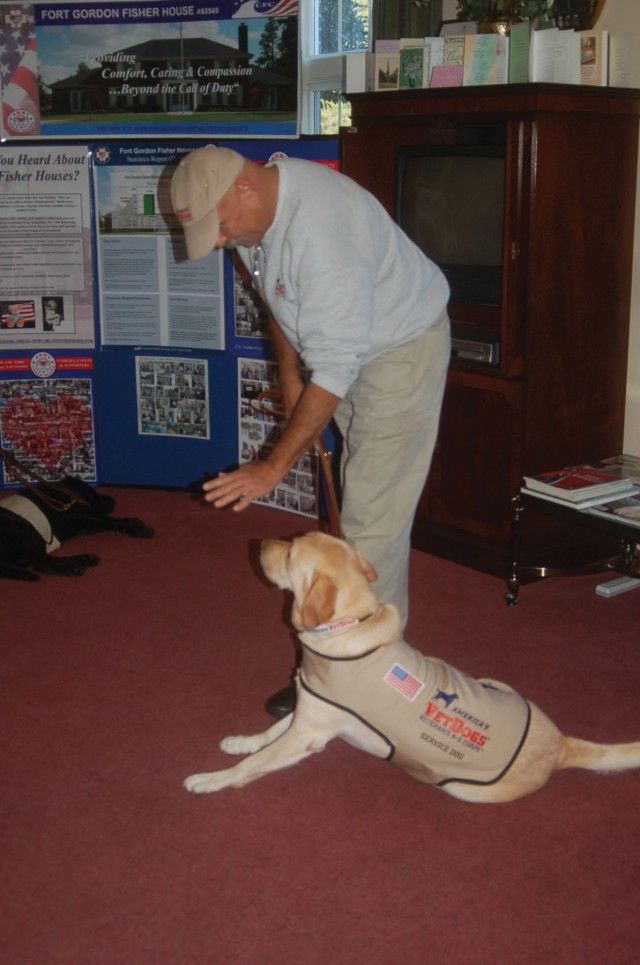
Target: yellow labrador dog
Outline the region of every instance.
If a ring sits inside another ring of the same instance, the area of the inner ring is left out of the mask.
[[[604,745],[562,735],[545,714],[506,685],[493,680],[474,680],[439,660],[423,656],[402,640],[396,607],[379,603],[369,586],[378,576],[364,558],[345,542],[315,531],[292,541],[265,540],[260,554],[265,575],[278,587],[293,592],[292,618],[302,643],[303,657],[297,680],[297,709],[258,735],[227,737],[220,745],[225,753],[251,755],[229,769],[190,776],[183,784],[190,791],[201,794],[244,785],[272,771],[288,767],[322,749],[336,736],[378,757],[390,760],[418,779],[438,786],[454,797],[470,802],[502,802],[514,800],[543,787],[554,772],[572,766],[604,772],[640,768],[640,743]]]

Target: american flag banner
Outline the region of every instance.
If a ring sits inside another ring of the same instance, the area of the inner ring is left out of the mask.
[[[33,6],[29,4],[0,4],[0,73],[2,85],[2,123],[4,136],[33,136],[40,134],[40,116],[36,44],[34,27]]]
[[[391,686],[409,700],[413,701],[424,688],[424,683],[414,676],[399,664],[395,663],[390,669],[384,677],[384,681]]]
[[[237,0],[236,6],[237,8],[233,14],[233,18],[266,17],[284,17],[298,14],[298,0]]]

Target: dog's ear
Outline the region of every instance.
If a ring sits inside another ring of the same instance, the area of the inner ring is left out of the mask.
[[[356,554],[363,572],[368,582],[371,583],[375,582],[378,578],[378,574],[374,567],[356,550]]]
[[[331,578],[324,574],[318,574],[315,578],[305,596],[300,611],[302,628],[309,630],[328,622],[334,613],[337,594],[337,586]]]

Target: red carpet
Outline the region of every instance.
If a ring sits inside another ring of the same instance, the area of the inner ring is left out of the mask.
[[[464,805],[337,741],[325,753],[241,790],[194,798],[180,788],[189,773],[227,765],[217,745],[222,736],[266,728],[265,697],[285,683],[294,660],[283,595],[263,582],[251,562],[254,541],[310,528],[302,518],[255,506],[240,516],[202,507],[183,493],[116,489],[117,515],[138,515],[157,530],[152,542],[110,534],[76,539],[60,552],[97,551],[102,564],[79,579],[44,576],[37,585],[3,581],[1,667],[3,804],[2,819],[0,958],[5,965],[282,965],[340,965],[455,962],[459,965],[626,965],[636,961],[640,944],[639,893],[640,772],[606,777],[566,771],[539,793],[512,805]],[[416,552],[412,560],[411,643],[470,672],[505,679],[543,707],[568,733],[604,741],[640,739],[638,633],[640,590],[608,601],[594,594],[597,575],[524,586],[516,609],[504,606],[502,581]]]

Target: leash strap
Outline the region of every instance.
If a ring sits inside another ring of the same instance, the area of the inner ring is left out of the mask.
[[[71,494],[63,487],[47,480],[40,476],[33,470],[29,469],[19,462],[13,453],[0,447],[0,458],[4,463],[8,476],[18,481],[39,500],[53,510],[60,512],[66,512],[75,505],[80,504],[89,505],[86,501],[79,496]],[[32,483],[31,478],[53,491],[61,494],[60,498],[54,494],[46,493]]]
[[[342,539],[343,535],[340,519],[340,514],[334,478],[332,454],[327,445],[324,434],[318,437],[313,448],[317,455],[316,489],[318,505],[318,519],[321,530],[332,536]],[[267,390],[258,396],[256,404],[263,413],[273,416],[281,416],[283,412],[282,395],[279,390]],[[235,249],[232,253],[233,265],[245,285],[256,291],[251,275]],[[264,301],[260,299],[265,312],[271,322],[274,321]],[[255,292],[260,298],[260,291]]]

